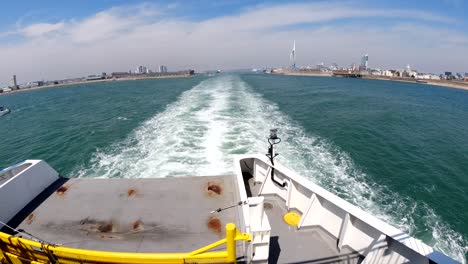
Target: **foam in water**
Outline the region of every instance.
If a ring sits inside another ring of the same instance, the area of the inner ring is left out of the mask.
[[[275,104],[266,100],[256,93],[237,76],[218,76],[204,81],[182,94],[179,100],[169,105],[165,111],[146,121],[131,134],[126,141],[97,152],[91,161],[91,167],[81,169],[77,172],[80,177],[135,178],[232,174],[232,154],[265,153],[267,148],[266,138],[269,128],[277,127],[283,141],[278,147],[278,161],[327,189],[385,221],[424,240],[428,244],[465,263],[465,255],[468,249],[466,240],[442,221],[429,206],[399,195],[373,183],[371,179],[357,169],[348,155],[325,140],[306,133],[303,128],[280,111]],[[414,219],[423,219],[417,226]]]

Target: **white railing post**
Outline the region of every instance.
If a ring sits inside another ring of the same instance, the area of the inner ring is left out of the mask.
[[[303,214],[299,223],[297,227],[297,229],[300,229],[303,225],[307,218],[309,214],[309,212],[314,204],[315,200],[316,202],[316,196],[314,192],[309,200],[309,202],[305,212]]]
[[[263,219],[264,207],[264,197],[262,196],[257,196],[255,197],[249,197],[248,200],[250,215],[250,222],[253,223],[261,223]]]
[[[350,214],[348,213],[346,213],[341,226],[339,235],[338,240],[338,251],[341,252],[342,247],[344,244],[345,237],[347,230],[348,226],[350,223]]]
[[[294,187],[291,179],[289,179],[287,189],[288,187],[288,192],[286,204],[287,205],[287,209],[290,210],[291,206],[291,199],[292,191]]]
[[[264,210],[264,196],[258,196],[256,197],[249,197],[248,200],[250,220],[251,232],[252,237],[251,246],[251,254],[250,258],[253,263],[268,263],[269,249],[270,236],[271,228],[269,223],[268,218]]]

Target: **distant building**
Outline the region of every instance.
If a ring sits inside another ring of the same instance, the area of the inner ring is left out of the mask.
[[[321,70],[326,70],[326,65],[325,67],[324,62],[322,62],[316,65],[316,69]]]
[[[393,77],[393,73],[389,70],[374,69],[370,71],[370,74],[373,75],[378,76]]]
[[[374,70],[370,70],[370,74],[373,75],[380,76],[382,75],[382,71],[379,69],[372,69]]]
[[[452,72],[446,71],[444,74],[443,79],[450,80],[456,79],[454,78],[456,77],[452,75]]]
[[[402,77],[413,78],[417,78],[418,74],[419,73],[415,70],[412,70],[409,64],[408,64],[402,74]]]
[[[381,75],[387,77],[393,77],[393,73],[389,70],[383,70]]]
[[[104,79],[105,77],[97,75],[90,75],[86,77],[87,82],[88,81],[92,81]]]
[[[34,81],[36,82],[32,82],[31,85],[32,86],[43,86],[44,85],[44,81]]]
[[[359,67],[359,70],[362,71],[366,71],[368,68],[368,54],[365,54],[361,59],[361,63]]]
[[[416,78],[419,79],[423,79],[436,80],[440,80],[440,76],[433,74],[421,73],[417,73]]]
[[[11,90],[15,90],[19,89],[19,87],[17,83],[16,75],[13,75],[12,78],[11,82],[11,86],[9,88],[13,89]]]
[[[147,69],[148,71],[147,67],[143,66],[138,66],[135,72],[137,74],[142,74],[147,73]]]
[[[165,65],[161,65],[160,67],[159,65],[159,72],[162,73],[167,73],[167,67]]]
[[[338,64],[334,63],[332,63],[330,67],[329,65],[329,70],[333,71],[338,70]]]
[[[120,78],[125,77],[131,74],[132,73],[124,72],[112,72],[111,74],[112,78]]]

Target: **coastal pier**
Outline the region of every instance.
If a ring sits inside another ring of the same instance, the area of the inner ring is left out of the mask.
[[[354,71],[348,72],[350,71],[333,71],[333,72],[332,76],[337,77],[354,78],[362,78],[364,74],[358,71],[359,72]]]

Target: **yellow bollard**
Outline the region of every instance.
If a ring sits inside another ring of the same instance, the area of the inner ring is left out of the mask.
[[[236,263],[236,244],[235,240],[236,232],[236,228],[235,224],[231,223],[227,223],[229,224],[226,224],[226,237],[227,257],[227,262],[230,263]]]

